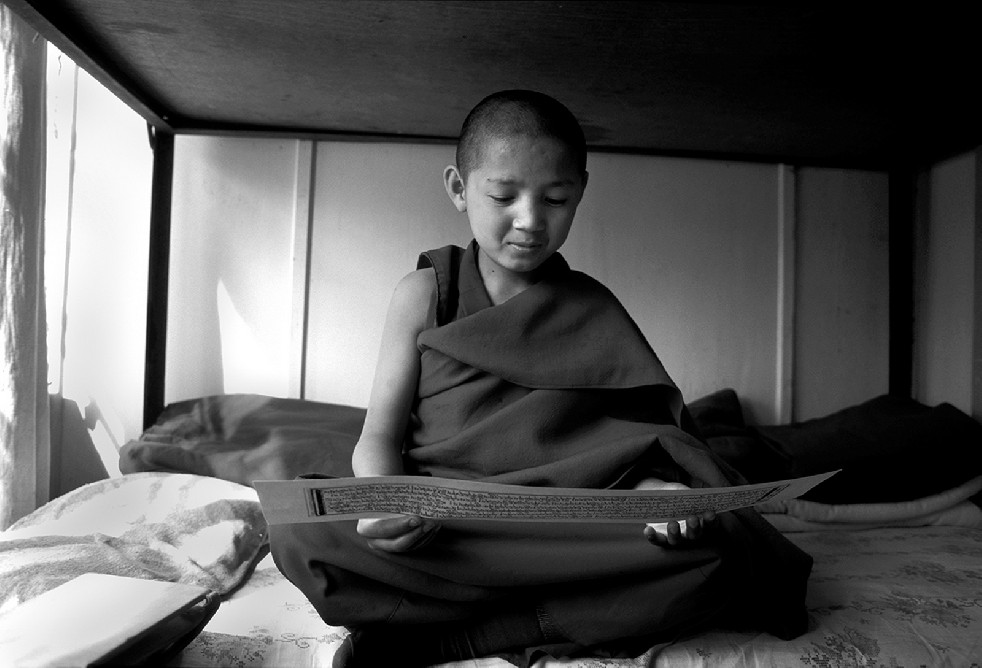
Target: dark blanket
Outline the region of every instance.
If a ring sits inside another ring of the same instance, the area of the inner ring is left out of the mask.
[[[250,394],[233,394],[209,396],[175,403],[168,406],[158,420],[137,439],[126,443],[120,450],[120,470],[124,473],[152,471],[189,473],[216,477],[250,486],[254,480],[291,479],[305,473],[314,472],[341,477],[351,476],[351,454],[362,428],[366,411],[362,408],[327,403]]]
[[[740,401],[734,389],[723,389],[687,404],[704,440],[717,455],[740,472],[750,482],[763,482],[840,470],[837,475],[803,495],[804,500],[827,504],[903,503],[947,492],[982,474],[982,424],[947,402],[929,406],[908,397],[881,395],[817,418],[780,425],[749,426],[744,423]],[[971,500],[982,506],[982,493]]]
[[[698,487],[731,485],[722,463],[686,429],[682,397],[630,317],[605,287],[563,265],[543,280],[507,302],[421,334],[422,371],[406,455],[407,468],[413,473],[518,484],[581,487],[629,487],[648,474]],[[705,547],[669,550],[647,544],[638,525],[612,525],[571,528],[567,541],[535,545],[535,526],[504,523],[446,527],[425,550],[399,556],[368,550],[351,523],[280,525],[271,530],[271,548],[279,566],[330,623],[352,625],[376,622],[451,621],[488,609],[489,602],[515,601],[532,596],[578,645],[593,645],[623,637],[669,639],[710,619],[790,638],[805,631],[804,592],[812,561],[749,509],[721,515],[715,543]]]
[[[947,491],[982,473],[982,425],[950,404],[943,403],[930,407],[909,398],[883,395],[823,417],[784,425],[761,426],[752,430],[763,444],[777,455],[784,465],[780,471],[788,477],[809,475],[820,471],[841,468],[841,472],[805,495],[803,499],[830,504],[848,504],[910,501]]]

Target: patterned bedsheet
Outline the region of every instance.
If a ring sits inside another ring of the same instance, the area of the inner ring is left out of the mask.
[[[957,527],[923,527],[788,534],[791,539],[816,558],[807,598],[810,615],[810,631],[792,642],[783,643],[766,637],[715,633],[674,646],[659,656],[655,666],[806,666],[816,668],[847,666],[892,667],[944,666],[961,667],[979,666],[982,654],[982,530]]]
[[[542,661],[535,668],[580,668],[653,666],[657,668],[763,666],[830,668],[842,666],[896,667],[939,666],[969,667],[982,665],[982,529],[935,526],[927,527],[791,533],[788,537],[816,558],[807,598],[811,621],[807,634],[785,643],[770,636],[714,632],[679,642],[656,654],[650,652],[633,659]],[[199,637],[173,663],[182,666],[277,667],[328,666],[346,631],[323,623],[300,593],[280,575],[268,555],[258,566],[247,584],[225,603]],[[453,664],[454,668],[508,666],[503,660],[491,659]]]

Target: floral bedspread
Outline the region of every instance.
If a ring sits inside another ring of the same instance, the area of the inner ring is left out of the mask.
[[[766,636],[714,633],[684,642],[665,650],[653,664],[659,668],[690,666],[805,666],[810,668],[951,666],[968,668],[982,664],[982,529],[938,526],[788,534],[789,538],[816,558],[807,597],[811,625],[807,634],[787,643]]]
[[[788,537],[816,558],[807,600],[811,624],[807,634],[786,643],[770,636],[715,632],[682,641],[657,653],[651,651],[637,658],[540,662],[536,668],[583,668],[652,666],[656,668],[761,666],[822,668],[853,667],[982,666],[982,529],[934,526],[926,527],[792,533]],[[296,666],[328,666],[346,631],[323,623],[300,593],[280,575],[268,555],[259,565],[246,586],[225,603],[199,637],[182,654],[174,665],[211,667]],[[496,659],[450,664],[457,668],[511,665]]]

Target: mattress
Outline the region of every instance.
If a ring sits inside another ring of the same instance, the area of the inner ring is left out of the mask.
[[[85,572],[194,584],[214,592],[224,600],[206,626],[166,665],[212,667],[279,667],[328,666],[348,631],[324,623],[301,593],[279,573],[266,548],[266,524],[254,489],[229,481],[183,473],[139,473],[93,483],[53,500],[0,534],[0,615]],[[980,666],[982,645],[982,510],[964,499],[982,486],[982,475],[961,486],[915,503],[840,507],[795,502],[764,514],[773,521],[782,519],[787,537],[815,558],[806,601],[809,614],[808,632],[786,642],[765,634],[709,632],[625,659],[541,659],[535,668],[622,666],[688,667],[761,666],[829,668],[841,666]],[[488,658],[449,666],[508,666],[502,659]],[[916,521],[922,526],[895,526]]]
[[[757,507],[770,522],[815,559],[806,601],[809,614],[808,632],[789,642],[764,634],[709,632],[623,659],[541,659],[535,668],[622,666],[695,667],[981,666],[982,658],[982,467],[979,447],[981,426],[966,415],[878,399],[817,421],[754,431],[742,426],[741,409],[733,392],[723,392],[689,404],[693,416],[710,445],[740,470],[772,473],[775,460],[791,467],[782,476],[814,474],[810,467],[853,470],[827,498],[804,498]],[[53,500],[0,534],[0,614],[56,586],[88,572],[180,582],[204,587],[223,597],[223,603],[202,631],[168,663],[172,666],[262,667],[328,666],[348,631],[325,624],[302,594],[279,573],[267,551],[266,522],[250,479],[288,479],[312,470],[350,476],[350,451],[363,419],[364,409],[248,395],[230,395],[192,400],[171,406],[151,429],[121,450],[122,478],[94,482]],[[503,659],[489,658],[449,666],[509,666]],[[778,447],[782,456],[763,461]],[[879,474],[863,467],[875,461]]]
[[[690,667],[759,666],[804,667],[867,666],[979,666],[982,655],[982,529],[944,526],[798,532],[787,535],[816,559],[807,598],[810,620],[808,632],[793,641],[782,641],[767,635],[715,632],[700,635],[634,658],[612,659],[541,660],[536,668],[621,666]],[[281,576],[268,555],[261,560],[247,582],[226,601],[201,633],[171,665],[205,667],[330,666],[333,654],[347,633],[345,628],[326,626],[300,592]],[[510,666],[501,659],[451,663],[445,666]]]

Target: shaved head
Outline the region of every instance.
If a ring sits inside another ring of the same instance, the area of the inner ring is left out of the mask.
[[[468,175],[482,163],[487,147],[496,139],[517,136],[554,138],[566,146],[581,173],[586,171],[586,149],[583,131],[573,114],[562,104],[548,95],[529,90],[508,90],[492,94],[477,104],[464,121],[458,142],[456,153],[457,167],[462,178],[466,180]]]

